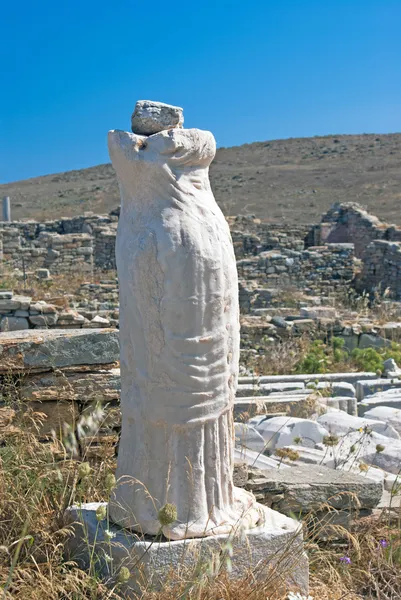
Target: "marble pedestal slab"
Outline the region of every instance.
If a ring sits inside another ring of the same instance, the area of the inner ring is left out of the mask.
[[[69,507],[65,513],[66,521],[73,529],[73,535],[69,538],[66,548],[68,558],[75,561],[83,568],[88,568],[93,549],[96,563],[96,571],[111,588],[116,583],[121,567],[126,566],[132,575],[126,584],[118,588],[124,593],[126,598],[137,598],[141,592],[161,589],[171,573],[178,576],[192,569],[200,562],[206,566],[214,556],[220,554],[221,564],[226,565],[230,547],[232,550],[231,564],[233,568],[229,576],[240,579],[251,571],[255,579],[267,581],[273,565],[275,566],[274,577],[277,586],[285,580],[288,589],[307,594],[309,574],[307,557],[303,550],[302,528],[298,522],[266,507],[259,505],[265,515],[265,522],[262,526],[243,532],[239,529],[230,535],[221,535],[172,541],[164,541],[158,542],[148,536],[142,538],[130,531],[105,521],[98,523],[95,512],[102,503],[88,503],[80,506]]]

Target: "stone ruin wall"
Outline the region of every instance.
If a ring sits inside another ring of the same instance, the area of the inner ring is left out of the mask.
[[[253,309],[270,307],[274,298],[279,291],[296,288],[315,295],[327,295],[342,286],[351,284],[354,277],[354,249],[352,244],[329,244],[321,247],[312,247],[301,252],[289,250],[263,252],[256,257],[248,257],[237,262],[239,278],[239,293],[241,312],[248,313]]]
[[[362,207],[353,203],[334,204],[317,225],[292,225],[264,222],[251,216],[228,217],[237,259],[240,282],[240,294],[244,311],[250,303],[262,307],[266,306],[275,290],[289,286],[321,294],[353,281],[358,291],[389,288],[394,298],[401,299],[400,280],[400,256],[401,228],[381,222],[378,218],[368,214]],[[40,223],[35,221],[0,223],[0,261],[9,268],[29,272],[42,268],[49,269],[51,274],[85,273],[91,281],[94,272],[115,271],[115,240],[118,221],[118,211],[114,211],[109,215],[96,215],[90,214]],[[362,260],[357,270],[355,256]]]
[[[355,281],[355,287],[359,292],[376,290],[381,294],[385,293],[387,289],[395,300],[401,300],[401,242],[391,242],[383,240],[375,240],[368,245],[364,254],[363,268]]]
[[[370,243],[376,240],[393,241],[401,241],[401,228],[395,225],[391,225],[381,221],[377,217],[370,214],[359,205],[355,203],[342,203],[333,205],[328,212],[322,216],[320,223],[312,227],[306,239],[306,245],[319,246],[328,243],[353,243],[355,247],[355,255],[359,258],[363,258],[367,247]]]
[[[305,239],[306,246],[339,243],[354,243],[355,256],[361,259],[360,271],[355,278],[354,283],[357,290],[361,292],[366,291],[370,293],[376,290],[383,291],[388,289],[392,297],[397,300],[401,300],[401,227],[383,222],[375,216],[371,215],[359,205],[354,203],[335,204],[321,219],[321,223],[312,227]]]
[[[12,269],[18,269],[22,271],[32,271],[42,268],[47,268],[53,274],[66,274],[80,272],[92,277],[94,270],[106,271],[115,269],[115,242],[117,223],[117,217],[89,215],[69,219],[65,218],[59,220],[40,223],[35,221],[4,223],[0,223],[0,247],[3,264]]]

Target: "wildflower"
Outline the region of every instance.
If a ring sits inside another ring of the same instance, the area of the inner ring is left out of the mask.
[[[158,512],[158,519],[161,525],[165,526],[169,525],[173,523],[177,520],[177,509],[175,505],[170,503],[166,503]]]
[[[112,491],[116,484],[116,478],[114,474],[110,473],[108,473],[105,479],[105,486],[107,491],[110,492]]]
[[[116,533],[108,529],[107,529],[105,530],[104,531],[104,537],[106,542],[110,542],[112,539],[116,537]]]
[[[324,437],[323,439],[323,443],[325,446],[332,447],[338,445],[339,441],[339,437],[333,434],[331,434],[329,435]]]
[[[378,444],[376,446],[376,452],[379,453],[383,452],[385,449],[384,445]]]
[[[340,558],[340,561],[347,565],[351,564],[351,560],[348,556],[344,556]]]
[[[113,558],[105,552],[104,553],[104,559],[106,563],[110,563],[113,562]]]
[[[130,572],[128,568],[123,566],[120,570],[118,576],[117,580],[119,584],[122,584],[127,583],[130,577]]]
[[[88,462],[83,462],[85,463],[81,463],[78,468],[78,475],[81,479],[82,478],[88,477],[91,471],[91,468]]]
[[[96,518],[98,522],[99,522],[105,519],[107,515],[107,509],[105,504],[100,504],[102,505],[99,505],[96,511]]]
[[[388,544],[387,540],[383,539],[379,541],[379,545],[383,548],[387,548],[389,544]]]

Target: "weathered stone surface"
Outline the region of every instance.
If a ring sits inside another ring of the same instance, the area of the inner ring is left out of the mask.
[[[0,313],[6,313],[12,311],[17,310],[21,308],[21,304],[15,297],[11,299],[0,299]]]
[[[16,317],[29,317],[29,310],[18,310],[14,312],[13,316]]]
[[[233,476],[233,480],[234,484],[238,487],[243,487],[246,485],[248,478],[248,466],[246,462],[241,462],[243,463],[238,463],[234,464]]]
[[[308,561],[302,547],[302,529],[298,522],[266,507],[259,507],[264,517],[264,523],[257,527],[243,532],[239,523],[232,535],[218,535],[199,538],[164,542],[153,540],[144,540],[127,530],[122,530],[105,520],[99,524],[95,514],[100,503],[90,503],[79,507],[73,506],[66,511],[66,521],[74,529],[74,534],[68,538],[68,556],[84,568],[89,568],[93,546],[101,576],[112,586],[117,582],[110,574],[119,572],[121,566],[126,566],[133,574],[125,587],[119,587],[127,600],[138,597],[139,588],[163,589],[166,573],[172,569],[179,575],[187,568],[201,562],[206,564],[212,560],[213,555],[221,554],[228,541],[233,549],[231,578],[242,578],[252,569],[256,578],[263,580],[268,577],[272,564],[266,557],[272,556],[278,576],[293,588],[305,594],[308,590]],[[105,529],[111,530],[114,537],[111,542],[106,540]],[[110,564],[103,559],[105,551],[112,559],[112,571]],[[281,557],[285,558],[280,569]],[[140,560],[141,569],[136,568]]]
[[[56,372],[31,375],[25,375],[20,382],[18,389],[20,399],[24,401],[38,401],[42,402],[59,400],[73,400],[85,403],[97,401],[102,402],[106,402],[119,399],[121,386],[120,369],[111,369],[109,370],[99,370],[95,372],[83,373],[65,372],[57,370]]]
[[[363,382],[377,379],[377,374],[373,372],[360,372],[358,373],[336,373],[314,374],[277,375],[259,376],[253,376],[239,377],[239,384],[252,384],[256,386],[260,384],[269,383],[279,384],[280,383],[304,383],[304,384],[324,381],[331,382],[347,382],[355,385],[359,381]]]
[[[50,273],[49,269],[41,268],[39,269],[37,269],[35,273],[38,278],[39,279],[46,280],[50,279]]]
[[[357,415],[357,401],[355,397],[343,397],[339,396],[333,397],[324,397],[318,397],[319,405],[326,408],[325,412],[329,412],[333,409],[340,410],[351,415]]]
[[[244,447],[248,448],[257,452],[263,452],[265,446],[265,442],[262,436],[256,430],[253,426],[248,424],[242,423],[235,423],[235,445],[239,448]]]
[[[6,316],[1,319],[0,328],[1,332],[9,332],[21,330],[29,329],[29,323],[27,318],[21,317],[10,317]]]
[[[78,406],[75,402],[69,401],[59,401],[55,402],[31,402],[28,407],[38,414],[40,418],[35,418],[35,426],[31,424],[31,429],[40,437],[47,437],[54,434],[58,438],[62,440],[65,426],[75,427],[79,413]]]
[[[259,485],[259,491],[263,490],[267,503],[275,509],[286,514],[295,513],[306,513],[318,509],[322,510],[322,505],[327,504],[336,509],[340,510],[356,508],[359,502],[362,509],[373,509],[379,504],[383,490],[383,485],[353,473],[335,470],[319,465],[308,464],[286,469],[263,469],[263,480]],[[252,491],[252,479],[247,487]],[[356,495],[357,501],[353,499],[350,495]],[[283,497],[275,500],[279,494]]]
[[[40,314],[54,314],[57,312],[57,308],[53,305],[50,304],[44,301],[38,301],[36,302],[31,304],[30,307],[30,312],[37,312]]]
[[[256,431],[261,434],[265,442],[266,449],[272,452],[277,448],[283,448],[295,444],[294,440],[299,440],[299,445],[305,446],[313,448],[316,444],[321,442],[328,435],[328,431],[318,423],[310,420],[291,417],[275,417],[262,421],[255,426]]]
[[[387,406],[378,406],[364,412],[364,418],[367,419],[380,420],[378,421],[384,422],[391,426],[401,435],[401,408],[395,408]]]
[[[288,329],[292,327],[292,325],[291,323],[286,321],[283,317],[278,316],[274,316],[271,321],[272,324],[276,327],[284,329]]]
[[[382,406],[382,407],[386,406],[397,409],[401,409],[401,388],[391,389],[391,388],[384,391],[376,393],[366,397],[360,402],[358,404],[358,412],[359,416],[363,417],[365,412],[373,408]]]
[[[397,378],[401,376],[401,370],[398,366],[394,359],[390,358],[390,359],[385,360],[383,364],[384,370],[384,376],[387,378],[392,379]]]
[[[377,420],[373,420],[350,415],[343,412],[338,413],[328,413],[319,417],[318,422],[331,433],[341,435],[345,435],[351,431],[358,431],[368,428],[389,438],[400,439],[400,437],[396,430],[390,425],[385,422]]]
[[[381,348],[386,347],[391,345],[391,341],[381,337],[381,336],[369,334],[362,334],[359,339],[358,347],[361,349],[370,348]]]
[[[278,393],[267,396],[254,396],[237,398],[234,402],[234,420],[246,420],[253,416],[268,413],[272,414],[277,413],[285,413],[296,405],[302,406],[306,406],[310,395],[309,393],[301,394],[295,394],[291,392],[282,394]]]
[[[248,448],[242,447],[240,448],[234,448],[234,460],[235,464],[242,464],[245,462],[248,466],[258,468],[263,470],[264,469],[277,468],[284,469],[291,468],[285,463],[280,464],[279,460],[273,458],[265,455],[259,452],[254,451]]]
[[[337,316],[337,312],[334,307],[326,306],[315,306],[313,307],[305,307],[300,309],[300,314],[302,318],[309,319],[335,319]]]
[[[365,434],[358,432],[352,432],[342,438],[340,442],[335,448],[335,452],[326,455],[324,462],[327,466],[334,468],[341,463],[345,469],[352,467],[357,461],[380,468],[390,473],[397,474],[400,472],[401,464],[401,440],[386,437],[376,432]]]
[[[384,392],[387,390],[395,388],[401,388],[401,379],[375,379],[377,380],[365,381],[358,381],[356,385],[356,394],[358,401],[362,401],[364,399],[368,396],[371,396],[379,392]]]
[[[299,457],[296,461],[287,461],[292,467],[296,466],[297,467],[303,463],[308,464],[313,464],[320,465],[325,464],[329,461],[332,454],[330,451],[328,453],[326,448],[321,444],[316,444],[316,447],[309,447],[298,445],[291,445],[287,446],[287,448],[297,453]]]
[[[65,330],[35,330],[0,333],[0,372],[10,372],[45,371],[60,367],[67,367],[77,365],[95,365],[110,364],[116,362],[119,357],[118,331],[109,329],[93,330]]]
[[[356,396],[356,392],[355,388],[352,384],[345,382],[320,382],[316,383],[309,383],[307,387],[312,389],[323,390],[328,393],[333,397],[341,396],[342,397],[350,397],[352,398]]]
[[[243,384],[239,384],[237,390],[236,394],[237,398],[246,397],[252,395],[257,396],[255,395],[267,396],[268,394],[284,392],[290,392],[294,390],[303,390],[305,385],[301,382],[284,382],[282,383],[277,383]]]
[[[168,130],[176,127],[181,128],[184,121],[182,108],[162,103],[145,100],[137,101],[131,120],[131,128],[133,133],[141,135],[149,136],[165,130]]]
[[[105,327],[109,327],[111,322],[107,319],[98,315],[97,315],[87,324],[85,324],[85,327],[94,328]]]
[[[30,315],[29,322],[33,325],[39,328],[46,328],[54,326],[57,322],[58,318],[58,314],[41,314],[37,315]]]

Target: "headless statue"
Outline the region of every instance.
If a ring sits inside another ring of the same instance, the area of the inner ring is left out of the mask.
[[[109,153],[119,181],[121,204],[116,249],[120,294],[120,332],[122,428],[117,471],[118,484],[110,506],[111,519],[123,526],[151,535],[161,532],[158,510],[168,502],[176,507],[178,520],[162,527],[163,534],[171,540],[229,533],[241,523],[250,528],[258,523],[260,515],[253,495],[233,486],[233,405],[237,384],[239,352],[239,313],[236,263],[228,225],[212,194],[207,170],[215,154],[215,140],[210,132],[177,127],[147,136],[120,131],[109,132]]]

